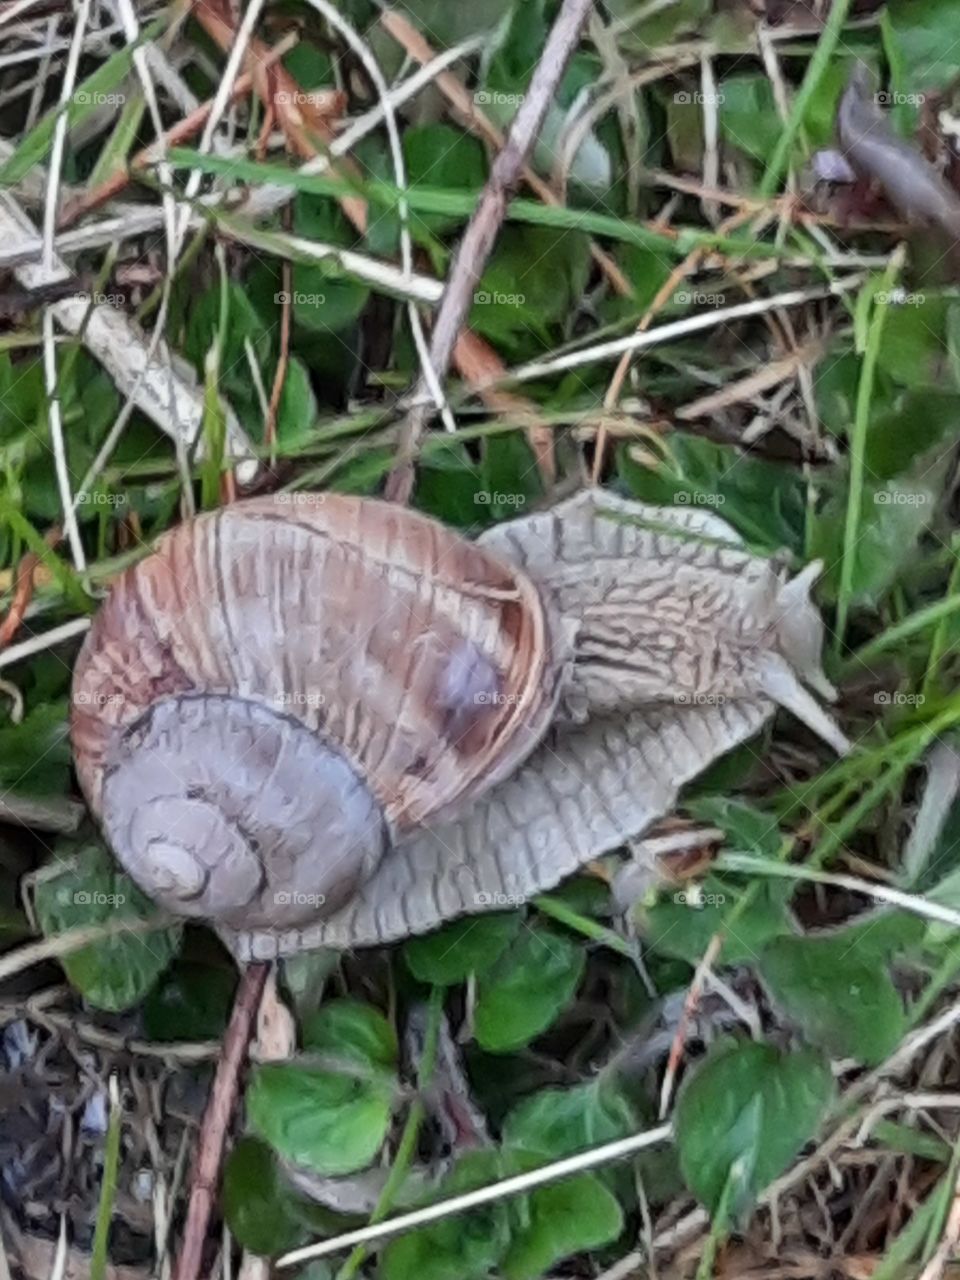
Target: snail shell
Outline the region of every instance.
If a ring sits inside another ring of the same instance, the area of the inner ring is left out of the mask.
[[[457,810],[515,768],[541,737],[555,705],[563,662],[562,627],[553,627],[545,600],[521,569],[418,514],[383,503],[338,495],[306,495],[304,503],[283,495],[236,504],[179,526],[160,541],[154,554],[121,575],[87,637],[75,668],[71,728],[80,783],[121,863],[148,894],[175,911],[245,927],[285,927],[337,909],[373,874],[389,846],[426,822]]]

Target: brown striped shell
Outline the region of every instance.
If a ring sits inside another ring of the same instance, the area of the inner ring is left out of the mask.
[[[176,910],[246,927],[287,927],[337,909],[370,877],[391,845],[435,817],[455,815],[476,795],[511,773],[536,744],[553,714],[568,643],[542,596],[523,570],[421,515],[373,500],[337,495],[279,495],[240,503],[182,524],[161,540],[154,553],[119,577],[84,643],[74,674],[71,729],[81,786],[123,865],[152,896]]]

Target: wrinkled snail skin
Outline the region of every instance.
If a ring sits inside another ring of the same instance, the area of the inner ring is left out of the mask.
[[[370,877],[392,842],[436,816],[457,811],[474,793],[513,771],[541,738],[556,701],[561,668],[548,610],[526,575],[431,520],[387,504],[320,494],[310,505],[285,506],[270,499],[244,502],[180,526],[117,582],[83,645],[74,676],[71,730],[81,785],[119,860],[143,889],[169,909],[236,927],[287,927],[336,910]]]
[[[72,732],[81,784],[121,863],[148,893],[177,912],[212,919],[240,959],[264,958],[321,946],[366,946],[425,931],[463,913],[505,908],[551,887],[584,863],[636,836],[673,806],[679,788],[723,753],[756,734],[779,702],[841,751],[849,744],[810,691],[832,694],[819,666],[822,622],[809,597],[817,565],[790,580],[747,551],[724,520],[697,510],[646,507],[603,492],[587,492],[556,508],[494,527],[474,543],[418,514],[370,499],[325,494],[296,507],[270,498],[246,501],[180,526],[118,581],[86,640],[75,672]]]

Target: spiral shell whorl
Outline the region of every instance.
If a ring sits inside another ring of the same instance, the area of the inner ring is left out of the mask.
[[[378,865],[389,839],[381,811],[366,786],[339,752],[294,718],[238,697],[196,694],[159,701],[110,745],[103,785],[105,832],[121,863],[150,897],[179,914],[211,918],[226,924],[258,920],[260,927],[283,927],[321,916],[343,904]]]

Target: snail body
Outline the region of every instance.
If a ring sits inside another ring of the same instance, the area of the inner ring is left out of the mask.
[[[71,729],[80,783],[118,858],[139,885],[167,908],[217,922],[242,956],[282,954],[318,945],[362,945],[422,931],[463,912],[493,908],[547,888],[580,865],[640,831],[670,806],[680,786],[718,755],[757,731],[780,701],[841,750],[847,743],[805,686],[830,693],[819,669],[821,622],[807,596],[815,566],[790,582],[738,545],[734,532],[716,517],[587,493],[555,509],[501,525],[474,543],[423,516],[379,501],[330,494],[296,505],[273,498],[248,500],[180,525],[117,581],[84,643],[75,671]]]

